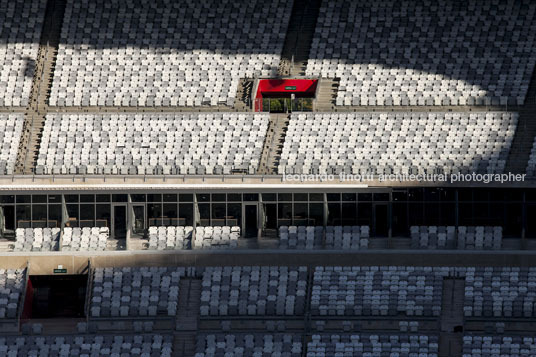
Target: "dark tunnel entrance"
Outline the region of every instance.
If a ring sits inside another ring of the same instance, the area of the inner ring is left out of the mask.
[[[31,299],[30,303],[24,304],[32,309],[24,312],[30,318],[66,318],[85,317],[85,303],[88,275],[38,275],[29,277],[27,298]]]

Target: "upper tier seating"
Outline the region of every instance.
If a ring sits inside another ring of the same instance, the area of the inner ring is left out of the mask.
[[[28,105],[38,55],[39,45],[47,0],[30,1],[22,0],[11,0],[3,2],[0,12],[0,106],[10,106],[23,107]]]
[[[536,339],[532,336],[479,336],[467,335],[463,337],[463,357],[482,357],[505,356],[536,356]]]
[[[252,356],[257,357],[278,357],[282,356],[289,357],[302,357],[302,347],[301,336],[290,334],[271,334],[255,333],[253,334],[211,334],[198,336],[195,357],[213,357],[226,356],[233,357],[248,357]]]
[[[208,226],[204,227],[196,227],[195,232],[194,241],[191,248],[200,249],[217,249],[236,248],[238,245],[238,239],[240,238],[241,232],[240,227],[236,226]]]
[[[88,5],[77,2],[67,2],[50,101],[52,106],[104,106],[167,106],[234,105],[239,78],[267,77],[276,76],[293,1],[280,0],[268,2],[257,1],[237,2],[229,0],[202,2],[197,1],[181,2],[166,0],[147,2],[140,0],[97,0]]]
[[[500,249],[502,245],[502,227],[498,226],[459,226],[457,229],[453,226],[410,226],[412,248],[427,249],[470,249],[474,250],[493,249]]]
[[[509,267],[505,268],[495,267],[474,267],[467,269],[465,281],[465,290],[464,313],[466,317],[519,317],[532,318],[536,316],[536,268],[519,268]]]
[[[65,227],[63,231],[61,251],[102,251],[106,250],[108,238],[109,238],[109,227],[86,227],[82,228],[76,227],[72,228],[70,227]]]
[[[16,161],[24,123],[24,118],[22,114],[0,114],[0,175],[7,174],[12,175],[14,171]],[[0,63],[0,74],[3,69]],[[3,56],[0,53],[0,62]],[[0,18],[2,15],[2,11],[0,11]],[[1,96],[6,92],[2,92]],[[1,79],[0,81],[0,87],[1,85]]]
[[[280,226],[279,231],[279,247],[282,249],[308,249],[321,248],[323,239],[324,229],[322,226]]]
[[[370,233],[370,226],[326,226],[325,243],[326,248],[349,250],[349,249],[353,250],[366,249],[368,248]]]
[[[529,158],[529,160],[527,166],[527,171],[526,169],[527,176],[532,177],[536,176],[536,136],[534,140],[534,141]]]
[[[16,240],[14,248],[14,251],[54,251],[58,250],[59,244],[60,228],[18,228],[16,231]]]
[[[307,76],[320,76],[324,78],[341,78],[336,101],[337,105],[501,105],[523,104],[536,61],[536,2],[529,0],[488,1],[470,0],[461,4],[457,2],[413,1],[406,0],[366,1],[339,0],[322,2],[310,53],[306,72]]]
[[[269,114],[235,113],[216,113],[200,114],[120,114],[114,115],[64,114],[51,114],[47,115],[37,162],[36,173],[41,174],[188,174],[230,174],[232,170],[238,170],[253,174],[258,167],[269,121]]]
[[[180,278],[185,276],[186,268],[164,267],[150,267],[132,268],[126,267],[124,268],[96,268],[94,272],[90,313],[90,317],[115,317],[172,316],[176,315],[177,309]]]
[[[165,227],[158,227],[152,226],[148,228],[149,241],[148,250],[172,250],[179,249],[177,250],[187,249],[190,247],[193,231],[193,227],[189,226],[185,227],[177,227],[173,226]]]
[[[458,249],[475,249],[479,250],[486,249],[500,249],[502,244],[502,227],[498,226],[460,226],[458,229],[458,238],[457,243]]]
[[[366,112],[364,113],[326,113],[292,114],[284,145],[278,170],[280,174],[363,174],[454,173],[458,172],[501,173],[504,169],[517,124],[518,114],[506,112],[454,113],[415,112],[411,113],[390,112],[378,113]]]
[[[311,303],[311,310],[314,315],[331,316],[335,315],[342,316],[346,315],[371,316],[396,316],[402,314],[409,316],[440,316],[443,278],[449,274],[450,268],[412,267],[382,266],[384,267],[371,266],[373,267],[317,267],[314,272]]]
[[[456,227],[452,226],[410,226],[411,242],[411,247],[415,249],[454,249],[456,246]]]
[[[255,266],[251,267],[207,267],[203,274],[200,312],[201,316],[243,316],[247,315],[264,316],[288,316],[303,315],[305,307],[307,276],[307,267],[280,267]]]
[[[152,335],[77,335],[55,336],[8,336],[0,337],[0,355],[9,357],[24,356],[40,357],[57,356],[151,356],[172,357],[173,337],[170,335],[150,334]]]
[[[342,335],[333,334],[329,335],[312,335],[312,341],[307,344],[307,357],[355,356],[405,356],[434,357],[438,356],[439,350],[439,341],[438,336],[416,335],[388,335],[362,334]]]
[[[22,303],[22,298],[24,291],[26,273],[24,269],[0,269],[0,319],[14,319],[18,317],[19,309]]]

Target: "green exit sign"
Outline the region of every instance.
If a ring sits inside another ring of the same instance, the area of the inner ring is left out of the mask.
[[[54,274],[65,274],[67,273],[67,269],[55,269],[53,270]]]
[[[296,90],[296,86],[285,86],[285,90]]]

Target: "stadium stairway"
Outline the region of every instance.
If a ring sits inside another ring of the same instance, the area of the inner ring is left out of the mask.
[[[315,30],[319,11],[321,4],[321,0],[294,0],[292,11],[283,48],[281,61],[279,69],[279,75],[284,76],[295,77],[304,76],[310,51],[310,47]]]
[[[201,296],[201,280],[193,278],[184,278],[180,280],[179,293],[178,310],[176,318],[176,331],[174,334],[174,350],[176,355],[188,357],[194,356],[195,352],[196,338],[196,332],[198,328],[199,313]]]
[[[443,283],[442,304],[440,320],[440,331],[439,356],[456,356],[461,355],[463,340],[463,331],[454,331],[457,326],[463,326],[464,322],[464,316],[463,309],[464,303],[465,283],[464,279],[460,279],[444,278]]]
[[[448,278],[443,280],[443,290],[441,316],[441,331],[446,332],[454,332],[455,326],[462,326],[464,321],[464,311],[463,313],[465,283],[464,279],[456,279]]]
[[[514,137],[505,170],[506,172],[519,173],[525,173],[530,154],[536,133],[536,70],[534,70],[525,100],[525,104],[519,110],[519,119],[517,128]]]
[[[268,128],[268,132],[266,136],[261,159],[257,173],[266,175],[273,174],[277,174],[277,168],[286,134],[290,118],[288,114],[270,114],[270,122]]]
[[[237,90],[236,100],[235,101],[234,108],[236,111],[243,112],[251,111],[252,109],[251,101],[253,88],[254,87],[254,83],[252,79],[240,79],[239,84]]]
[[[315,111],[332,111],[335,107],[336,100],[340,79],[327,79],[323,78],[319,80],[319,85],[317,93],[317,98]]]
[[[22,139],[19,148],[15,172],[18,174],[32,174],[39,149],[39,143],[45,120],[52,82],[55,63],[58,50],[60,36],[66,4],[66,0],[48,0],[45,15],[43,27],[41,34],[35,73],[33,79],[29,105],[25,113],[25,120]]]

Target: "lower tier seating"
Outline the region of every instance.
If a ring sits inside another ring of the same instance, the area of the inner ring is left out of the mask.
[[[290,334],[271,334],[255,333],[253,334],[210,334],[198,336],[195,357],[232,357],[248,357],[252,356],[273,357],[283,356],[288,357],[302,357],[302,343],[301,336]]]
[[[22,306],[22,297],[24,293],[24,289],[26,276],[26,269],[0,269],[0,319],[16,319]]]
[[[24,356],[40,357],[57,356],[108,356],[112,357],[123,356],[150,356],[171,357],[173,354],[173,337],[169,335],[151,334],[153,335],[76,335],[54,336],[8,336],[0,337],[0,355],[9,357]]]
[[[407,356],[430,357],[437,357],[439,352],[439,340],[438,336],[419,335],[387,335],[365,334],[358,334],[344,335],[332,334],[330,335],[313,335],[311,340],[307,345],[307,357],[357,356]]]
[[[465,279],[465,290],[464,311],[465,317],[519,317],[532,318],[536,317],[536,268],[532,267],[528,268],[512,267],[474,267],[472,268],[466,268]]]
[[[93,278],[92,295],[90,306],[90,316],[94,318],[105,317],[114,317],[175,316],[177,311],[180,278],[185,276],[186,268],[158,267],[152,267],[128,268],[99,268],[95,269]]]
[[[280,267],[254,266],[252,267],[210,267],[205,269],[203,275],[200,312],[201,316],[286,316],[303,315],[305,307],[307,276],[307,267]]]
[[[343,316],[347,315],[368,316],[395,316],[399,315],[412,316],[440,316],[443,278],[449,274],[450,268],[381,266],[361,267],[336,267],[317,267],[314,272],[311,300],[311,311],[313,315],[330,316]]]
[[[506,356],[536,356],[536,339],[532,336],[489,336],[467,335],[463,337],[463,357],[483,357]]]

